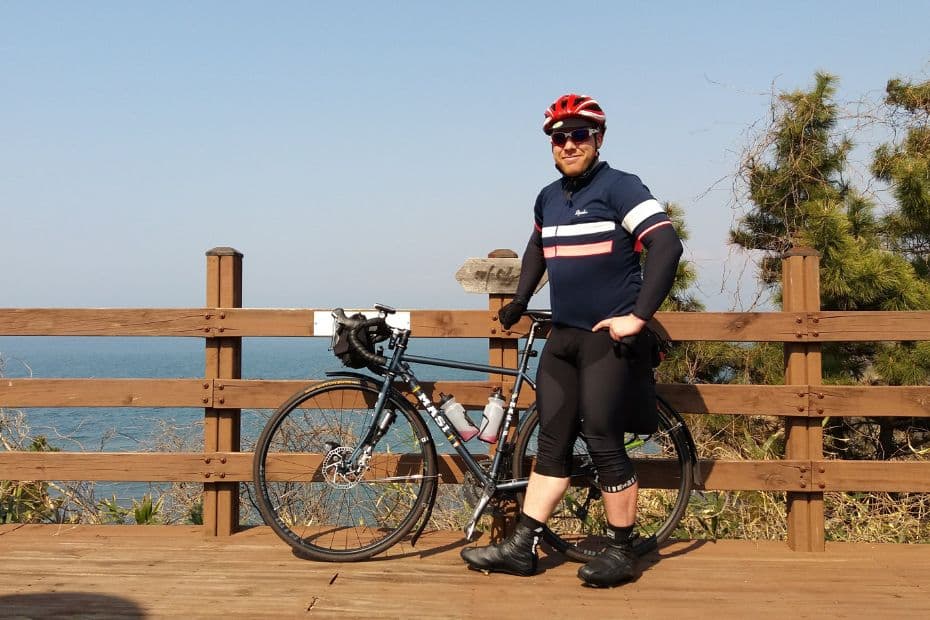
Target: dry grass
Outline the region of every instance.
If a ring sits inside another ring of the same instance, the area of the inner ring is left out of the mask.
[[[826,539],[832,541],[855,542],[930,543],[930,493],[825,493],[824,503]],[[716,491],[696,494],[675,536],[685,538],[728,538],[782,540],[787,537],[785,492]],[[701,458],[726,459],[780,459],[784,453],[784,427],[779,418],[731,416],[687,416]],[[921,459],[923,455],[913,452],[908,458]]]

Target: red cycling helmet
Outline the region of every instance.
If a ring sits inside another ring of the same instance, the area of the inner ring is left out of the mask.
[[[606,128],[606,115],[596,100],[588,96],[571,93],[560,97],[548,107],[545,113],[545,118],[543,129],[547,135],[551,133],[556,122],[570,118],[578,118],[590,120],[601,129]]]

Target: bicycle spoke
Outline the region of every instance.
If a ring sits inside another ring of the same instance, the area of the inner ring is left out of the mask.
[[[394,403],[390,405],[395,412],[394,421],[372,453],[367,466],[346,462],[373,421],[373,413],[364,403],[375,402],[377,391],[360,383],[333,382],[300,394],[283,406],[268,423],[256,449],[255,477],[260,509],[267,523],[299,552],[316,559],[333,560],[361,559],[383,551],[409,531],[438,478],[432,446],[420,440],[428,434],[419,416]],[[319,462],[317,469],[295,470],[303,462]],[[285,468],[287,481],[273,471],[275,467]]]
[[[653,536],[659,544],[671,535],[688,503],[692,481],[690,444],[686,441],[687,429],[659,402],[659,431],[648,436],[628,435],[625,447],[634,464],[640,481],[637,506],[637,529],[643,537]],[[574,468],[571,486],[555,509],[547,524],[546,540],[557,550],[576,560],[587,561],[606,544],[606,514],[590,456],[583,439],[575,443]],[[529,475],[528,465],[534,458],[537,450],[538,416],[534,409],[528,417],[517,440],[513,474],[517,477]]]

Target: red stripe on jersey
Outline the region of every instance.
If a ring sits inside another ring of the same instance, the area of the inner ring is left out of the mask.
[[[613,241],[607,241],[598,243],[567,245],[557,245],[544,248],[544,258],[563,257],[576,257],[598,255],[611,253],[613,246]]]
[[[653,225],[649,227],[640,234],[637,238],[634,247],[634,251],[638,253],[643,251],[643,247],[642,240],[646,234],[657,228],[667,225],[672,225],[671,221],[666,220]]]

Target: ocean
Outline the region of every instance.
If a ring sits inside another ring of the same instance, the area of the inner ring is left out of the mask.
[[[195,378],[204,376],[204,340],[195,338],[91,337],[32,337],[8,336],[0,338],[0,375],[10,378]],[[201,451],[203,446],[203,409],[192,408],[31,408],[22,410],[31,436],[44,435],[51,445],[64,451]],[[252,379],[322,379],[327,371],[343,368],[329,350],[329,338],[242,338],[242,377]],[[487,363],[487,341],[482,339],[457,339],[424,338],[412,339],[409,348],[412,354]],[[121,505],[126,505],[161,486],[145,483],[97,483],[96,494],[98,498],[116,495]],[[453,379],[466,380],[484,380],[487,374],[418,365],[414,369],[421,380]],[[250,449],[270,412],[245,410],[242,415],[242,448]],[[441,452],[451,451],[437,432],[437,450]],[[468,445],[479,451],[483,449],[476,439]]]

